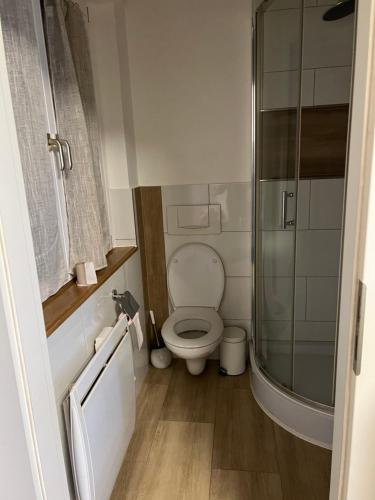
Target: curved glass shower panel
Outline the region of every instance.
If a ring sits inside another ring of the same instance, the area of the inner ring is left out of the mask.
[[[298,182],[298,164],[301,75],[302,19],[302,2],[294,1],[294,7],[290,9],[290,0],[276,0],[272,2],[264,2],[256,14],[254,66],[255,82],[255,175],[255,307],[256,355],[259,366],[276,382],[290,389],[293,384],[294,322],[295,308],[298,315],[298,302],[294,303],[295,287],[298,295],[299,281],[295,279],[296,205]]]

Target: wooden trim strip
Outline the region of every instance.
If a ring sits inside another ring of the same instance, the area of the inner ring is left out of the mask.
[[[139,249],[136,247],[118,247],[111,250],[107,255],[107,267],[98,271],[97,272],[98,283],[87,287],[78,287],[74,279],[65,284],[58,292],[43,302],[43,310],[47,338],[72,314],[115,272]]]

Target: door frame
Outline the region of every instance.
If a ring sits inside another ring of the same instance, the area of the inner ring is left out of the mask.
[[[347,163],[343,249],[339,312],[339,320],[335,404],[335,412],[331,477],[330,500],[346,499],[348,494],[350,458],[353,433],[353,415],[356,379],[352,367],[353,363],[354,333],[356,324],[357,310],[358,278],[363,279],[362,270],[366,240],[366,227],[370,180],[374,155],[372,140],[374,131],[375,113],[374,89],[371,89],[371,81],[375,66],[374,54],[375,4],[372,0],[358,0],[356,18],[354,69],[352,81],[352,95]],[[370,196],[375,196],[373,191]]]
[[[17,391],[16,398],[18,402],[17,410],[23,425],[23,429],[12,427],[12,432],[24,433],[27,455],[26,460],[24,451],[15,446],[7,449],[7,459],[21,464],[26,462],[32,473],[34,491],[30,492],[30,498],[65,500],[70,499],[66,475],[47,345],[28,211],[9,84],[2,33],[0,25],[0,221],[0,306],[4,311],[1,324],[1,333],[6,344],[10,346],[12,370]],[[5,423],[5,412],[0,413],[0,424]],[[22,480],[22,467],[14,480]],[[2,468],[1,473],[6,474],[7,470]],[[1,431],[5,432],[2,424]]]

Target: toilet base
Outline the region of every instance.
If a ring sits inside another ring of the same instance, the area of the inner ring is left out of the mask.
[[[200,358],[196,359],[187,359],[186,361],[186,365],[188,370],[190,374],[195,375],[199,375],[204,371],[206,363],[206,359],[204,358]]]

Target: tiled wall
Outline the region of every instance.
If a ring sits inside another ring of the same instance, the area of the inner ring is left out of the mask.
[[[342,179],[322,179],[302,180],[299,184],[297,229],[296,236],[295,331],[296,347],[295,358],[295,390],[308,397],[329,403],[331,396],[331,385],[333,370],[333,359],[336,324],[344,182]],[[292,337],[294,266],[294,228],[281,229],[281,216],[282,191],[287,190],[295,193],[295,183],[291,181],[266,181],[261,183],[263,229],[261,233],[263,254],[261,274],[264,283],[262,302],[262,347],[263,355],[275,377],[287,385],[291,384],[290,371],[292,353],[290,341]],[[292,219],[294,210],[294,199],[288,199],[287,219]],[[313,363],[313,356],[319,357]]]
[[[119,269],[80,307],[48,338],[48,346],[60,426],[68,477],[72,492],[72,485],[69,461],[69,456],[62,410],[62,403],[68,392],[70,385],[80,373],[94,352],[94,340],[105,326],[111,326],[116,319],[115,306],[111,296],[111,291],[115,288],[120,291],[127,289],[131,291],[141,306],[141,321],[143,330],[145,333],[144,321],[143,294],[139,253],[138,251]],[[148,366],[148,354],[146,344],[138,351],[132,331],[134,368],[136,379],[136,389],[138,390],[146,374]]]
[[[304,39],[303,56],[302,105],[307,106],[314,106],[347,103],[349,99],[352,57],[354,16],[350,16],[334,22],[326,22],[321,19],[328,7],[329,1],[319,0],[308,0],[304,13]],[[296,0],[275,0],[264,15],[264,40],[263,109],[272,109],[292,107],[297,106],[299,86],[297,70],[299,66],[299,57],[300,1]]]
[[[183,244],[190,242],[201,242],[209,245],[215,249],[222,259],[225,271],[225,291],[219,312],[226,325],[240,325],[250,334],[251,302],[251,196],[250,183],[230,183],[228,184],[206,184],[167,186],[162,187],[166,258],[167,264],[173,251]],[[172,234],[168,233],[167,212],[167,207],[175,205],[220,205],[221,232],[217,234],[200,234],[194,229],[186,229],[184,234]]]

